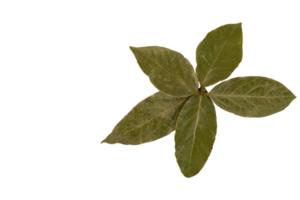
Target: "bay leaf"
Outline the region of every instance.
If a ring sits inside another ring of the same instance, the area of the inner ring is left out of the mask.
[[[217,126],[215,109],[213,104],[209,97],[205,95],[193,95],[187,102],[184,106],[178,118],[176,129],[175,138],[175,145],[177,162],[184,176],[191,177],[197,174],[202,169],[206,162],[212,150],[216,135]]]
[[[208,33],[204,39],[200,43],[197,48],[196,53],[197,66],[196,71],[198,79],[200,82],[202,87],[206,87],[214,84],[229,77],[233,71],[237,68],[242,59],[243,52],[242,51],[242,46],[243,40],[241,23],[236,24],[228,24],[220,27]]]
[[[189,98],[176,97],[172,97],[164,94],[160,92],[158,92],[151,96],[150,96],[139,103],[116,125],[111,134],[107,136],[107,138],[102,141],[111,144],[117,143],[135,145],[153,141],[165,136],[169,134],[176,129],[175,127],[178,116],[183,106],[188,99]]]
[[[208,94],[213,101],[221,108],[227,111],[241,116],[248,117],[264,117],[278,112],[284,109],[296,98],[294,94],[286,87],[282,84],[272,79],[264,77],[252,76],[246,77],[240,77],[231,79],[223,82],[213,88]]]
[[[194,69],[188,60],[184,56],[177,52],[163,47],[153,46],[143,47],[138,48],[134,47],[130,47],[136,58],[139,65],[145,74],[148,75],[150,80],[155,87],[159,90],[164,93],[172,96],[185,97],[197,93],[198,85],[198,81]]]

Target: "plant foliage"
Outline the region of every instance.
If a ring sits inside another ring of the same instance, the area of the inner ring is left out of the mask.
[[[278,112],[284,109],[296,98],[294,94],[282,84],[270,78],[255,76],[233,78],[217,85],[208,93],[205,88],[228,78],[241,62],[243,53],[242,48],[243,40],[241,23],[224,25],[208,33],[198,46],[196,52],[196,59],[197,63],[196,72],[188,60],[178,52],[162,47],[155,46],[143,47],[130,47],[140,67],[149,78],[152,83],[159,91],[136,105],[115,127],[110,135],[102,141],[111,144],[118,143],[130,145],[136,145],[156,140],[169,134],[175,130],[175,146],[177,162],[184,176],[191,177],[197,174],[204,166],[213,148],[216,135],[217,125],[215,108],[213,102],[222,109],[244,117],[264,117]]]

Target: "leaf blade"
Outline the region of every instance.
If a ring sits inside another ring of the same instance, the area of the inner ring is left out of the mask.
[[[169,134],[175,130],[175,126],[177,118],[182,107],[187,100],[187,98],[173,97],[164,94],[160,92],[158,92],[151,96],[150,96],[139,103],[116,125],[111,134],[108,135],[101,143],[105,142],[111,144],[119,143],[124,144],[136,145],[156,140]]]
[[[202,169],[206,162],[212,150],[215,139],[217,126],[215,109],[213,104],[209,97],[204,95],[203,96],[197,95],[193,95],[187,102],[184,106],[178,118],[176,129],[175,138],[175,147],[176,151],[175,155],[179,166],[182,172],[185,177],[191,177],[197,174]]]
[[[213,88],[208,94],[213,101],[221,108],[227,111],[243,117],[263,117],[274,114],[283,110],[296,98],[294,94],[287,88],[282,84],[272,79],[264,77],[254,76],[250,76],[246,77],[240,77],[228,80],[221,83]]]
[[[191,95],[197,93],[198,85],[198,81],[194,70],[192,66],[188,60],[179,53],[175,51],[163,47],[154,46],[142,47],[138,48],[134,47],[129,47],[135,56],[139,65],[145,74],[148,75],[150,80],[155,87],[159,90],[171,96],[186,97]]]
[[[220,27],[208,33],[204,39],[200,42],[197,48],[196,53],[197,66],[196,71],[198,79],[203,87],[209,86],[214,84],[229,77],[233,71],[237,68],[242,59],[243,52],[242,51],[242,46],[243,40],[241,23],[236,24],[228,24]]]

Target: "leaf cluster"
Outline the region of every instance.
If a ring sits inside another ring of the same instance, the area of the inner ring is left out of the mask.
[[[238,24],[227,24],[209,32],[196,48],[196,59],[197,63],[196,74],[190,62],[180,53],[163,47],[153,46],[136,48],[130,47],[140,67],[149,78],[152,84],[160,91],[140,102],[117,124],[111,133],[102,141],[111,144],[118,143],[130,145],[136,145],[156,140],[165,136],[176,130],[175,137],[175,146],[177,162],[184,176],[191,177],[197,174],[204,166],[212,150],[216,136],[217,126],[216,114],[214,104],[227,111],[243,117],[264,117],[278,112],[284,109],[296,98],[294,94],[282,84],[270,78],[255,76],[233,78],[217,85],[208,93],[205,88],[228,78],[238,66],[242,59],[243,53],[242,47],[243,43],[242,26]]]

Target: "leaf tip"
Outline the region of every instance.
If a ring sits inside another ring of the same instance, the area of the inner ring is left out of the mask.
[[[103,145],[104,142],[102,141],[105,139],[101,139],[98,143],[98,145]]]
[[[127,45],[127,49],[131,49],[129,48],[134,46],[132,45]]]

